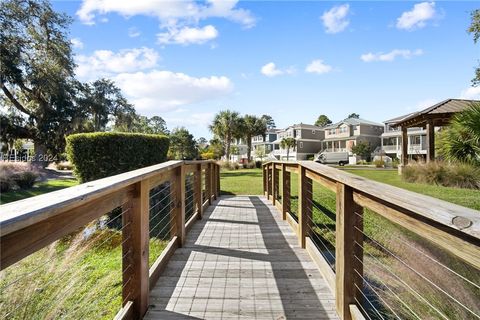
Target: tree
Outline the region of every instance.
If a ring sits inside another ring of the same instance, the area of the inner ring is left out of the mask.
[[[480,38],[480,9],[475,9],[471,14],[471,23],[467,31],[472,34],[473,34],[473,40],[476,45],[477,43]],[[475,70],[475,76],[473,80],[472,78],[472,86],[476,86],[480,85],[480,66],[477,66]]]
[[[266,155],[265,145],[260,145],[256,147],[255,154],[258,159],[259,157],[262,162],[263,160],[263,159]]]
[[[348,115],[347,119],[353,118],[358,119],[360,118],[360,115],[356,113],[350,113],[352,114]]]
[[[184,127],[180,127],[173,130],[170,135],[170,139],[169,158],[174,159],[180,160],[187,159],[193,159],[197,158],[198,154],[198,149],[194,138],[192,134]]]
[[[247,158],[249,162],[251,159],[252,143],[252,139],[254,136],[261,135],[265,134],[267,127],[266,120],[262,118],[257,117],[253,115],[245,115],[243,118],[243,135],[246,140],[247,144]]]
[[[232,140],[240,135],[241,135],[242,120],[238,112],[232,111],[230,110],[220,111],[220,112],[216,114],[212,123],[209,127],[210,131],[214,132],[214,135],[223,140],[225,149],[225,155],[228,162],[230,158],[230,149]]]
[[[168,134],[168,131],[167,127],[166,122],[162,117],[158,116],[154,116],[150,118],[148,122],[150,127],[153,134]]]
[[[280,143],[280,147],[287,150],[287,161],[289,160],[289,156],[290,150],[291,148],[294,152],[295,151],[296,145],[296,141],[294,138],[290,137],[286,138],[283,138]]]
[[[439,143],[437,146],[438,153],[443,156],[446,160],[454,162],[462,162],[480,166],[480,103],[474,104],[468,109],[456,115],[448,126],[439,134]]]
[[[2,115],[2,131],[6,128],[6,132],[17,134],[18,138],[33,139],[36,153],[43,154],[48,150],[52,153],[58,153],[63,151],[65,134],[72,132],[72,125],[78,115],[75,98],[77,86],[74,77],[74,65],[68,29],[71,20],[67,15],[55,12],[48,1],[32,1],[9,0],[0,2],[0,88],[2,92],[3,101],[8,101],[10,112]],[[19,121],[18,116],[24,120]]]
[[[274,119],[269,115],[264,114],[264,115],[261,116],[261,120],[262,118],[265,122],[267,127],[267,129],[272,129],[276,128],[276,125]]]
[[[205,137],[201,137],[197,139],[197,144],[199,148],[200,149],[204,149],[208,147],[208,142]]]
[[[320,115],[315,123],[316,127],[317,126],[323,127],[328,125],[332,123],[332,122],[327,116],[322,114],[323,115]]]
[[[211,152],[213,155],[214,159],[219,159],[224,155],[225,149],[225,148],[222,141],[218,139],[214,138],[209,141],[208,152]]]
[[[352,147],[352,152],[355,154],[360,156],[364,159],[368,161],[370,160],[372,151],[373,151],[371,146],[370,143],[366,142],[360,142],[358,143]]]

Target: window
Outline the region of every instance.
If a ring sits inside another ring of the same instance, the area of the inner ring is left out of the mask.
[[[316,130],[312,130],[312,134],[315,135],[316,134]]]
[[[358,130],[358,126],[356,125],[354,125],[353,128],[353,130]]]
[[[302,150],[303,146],[303,142],[299,142],[299,148],[301,148]]]

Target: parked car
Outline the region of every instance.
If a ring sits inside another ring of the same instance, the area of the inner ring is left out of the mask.
[[[349,153],[347,152],[322,152],[315,161],[324,164],[337,164],[341,166],[342,166],[349,163]]]

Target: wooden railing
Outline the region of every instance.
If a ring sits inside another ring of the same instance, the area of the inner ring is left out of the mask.
[[[157,280],[161,271],[165,268],[166,262],[176,248],[184,244],[186,232],[196,219],[200,219],[204,210],[219,194],[220,187],[219,166],[213,161],[171,161],[86,183],[73,187],[19,201],[1,206],[0,222],[1,270],[5,269],[28,256],[108,213],[115,209],[121,208],[120,213],[122,256],[122,308],[116,318],[137,319],[144,315],[149,305],[149,290]],[[165,223],[170,229],[169,243],[149,269],[149,231],[152,226],[152,200],[151,190],[161,185],[165,185],[171,190],[167,193],[170,200],[169,205],[170,223]],[[186,195],[186,175],[193,176],[190,195]],[[185,221],[185,208],[188,204],[193,210],[189,221]]]
[[[300,245],[308,251],[324,276],[335,297],[336,310],[341,319],[421,318],[480,318],[480,219],[480,212],[385,184],[376,182],[333,168],[310,161],[293,162],[269,162],[263,165],[263,192],[282,213],[283,219],[288,221],[297,234]],[[323,211],[328,211],[318,194],[321,187],[323,193],[333,193],[334,206],[331,210],[334,216],[329,223],[321,216]],[[384,243],[374,237],[381,232]],[[370,299],[376,292],[379,298]],[[333,239],[327,240],[330,231]],[[382,280],[382,275],[386,275],[387,281]],[[295,200],[298,204],[292,209]],[[330,230],[327,224],[334,225]],[[401,316],[403,311],[408,316]]]

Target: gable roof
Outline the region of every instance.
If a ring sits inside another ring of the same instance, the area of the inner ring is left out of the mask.
[[[328,125],[324,127],[321,128],[324,129],[331,129],[336,128],[345,123],[345,124],[352,125],[359,125],[363,124],[367,125],[378,126],[383,127],[384,125],[380,123],[375,122],[359,118],[348,118],[333,124]]]
[[[394,123],[395,126],[409,126],[425,122],[427,118],[436,119],[442,123],[449,120],[454,113],[457,113],[467,109],[474,103],[480,103],[480,100],[452,99],[447,99],[421,111],[413,113],[400,117],[389,120],[390,121],[396,119],[401,118]]]

